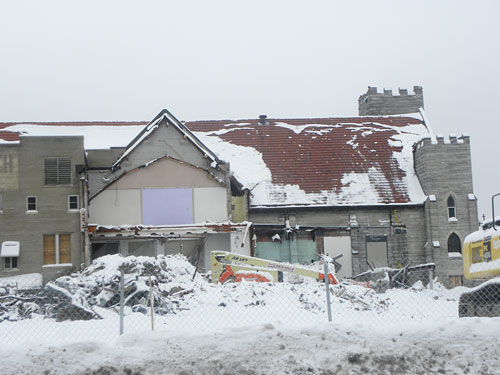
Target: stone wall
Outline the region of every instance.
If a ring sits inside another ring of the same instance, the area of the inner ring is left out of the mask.
[[[68,195],[78,195],[80,207],[82,202],[79,170],[84,169],[84,158],[83,137],[79,137],[20,137],[20,143],[16,145],[18,160],[16,178],[19,182],[16,188],[3,191],[3,209],[0,215],[0,243],[4,241],[20,241],[20,254],[18,260],[18,267],[14,269],[5,269],[3,259],[0,265],[0,276],[7,276],[23,273],[42,273],[45,281],[79,267],[82,261],[81,256],[82,250],[81,243],[82,235],[80,231],[80,216],[78,210],[68,211]],[[44,261],[43,234],[66,234],[71,233],[71,260],[72,266],[63,266],[51,265],[43,267]],[[50,157],[71,157],[72,178],[70,184],[64,185],[44,185],[44,159]],[[27,196],[35,196],[37,200],[37,212],[27,212]],[[11,150],[13,146],[4,146]],[[4,150],[3,144],[0,149]]]
[[[439,136],[435,138],[427,138],[414,145],[414,155],[415,169],[424,191],[428,198],[425,204],[425,213],[426,229],[429,241],[426,245],[428,257],[435,262],[438,275],[443,282],[448,283],[450,276],[463,276],[463,261],[459,254],[449,254],[448,247],[448,240],[453,233],[459,237],[461,247],[466,236],[478,228],[477,202],[473,193],[472,172],[470,150],[470,141],[468,136],[451,136],[446,138]],[[448,206],[448,198],[451,196],[455,202],[456,218],[449,217]]]
[[[423,205],[416,205],[400,206],[389,205],[384,207],[344,207],[268,209],[249,209],[250,220],[259,227],[259,224],[275,225],[277,232],[285,227],[285,220],[288,220],[290,227],[295,228],[299,231],[309,231],[317,228],[315,239],[317,246],[318,253],[323,252],[323,236],[351,236],[353,275],[369,270],[367,263],[367,237],[377,236],[386,238],[388,260],[389,266],[394,267],[410,264],[415,265],[428,262],[424,246],[427,240],[425,234],[425,211]],[[259,232],[257,228],[257,241],[259,241]]]
[[[359,97],[358,102],[358,110],[360,116],[396,115],[401,114],[415,113],[419,112],[419,109],[424,107],[422,86],[414,86],[414,94],[409,94],[407,89],[399,89],[399,95],[394,95],[392,91],[384,89],[383,93],[378,93],[376,87],[368,87],[368,91]]]

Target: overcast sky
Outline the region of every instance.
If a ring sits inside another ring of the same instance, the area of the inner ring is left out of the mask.
[[[167,108],[181,120],[245,118],[266,114],[270,117],[313,117],[357,115],[357,98],[370,86],[391,88],[423,86],[426,113],[436,134],[468,133],[471,137],[475,192],[479,199],[480,215],[491,216],[490,200],[493,193],[500,192],[499,154],[500,122],[495,115],[500,104],[500,1],[380,1],[147,1],[14,1],[0,0],[0,121],[123,120],[150,120],[163,108]],[[492,168],[494,158],[498,169]]]

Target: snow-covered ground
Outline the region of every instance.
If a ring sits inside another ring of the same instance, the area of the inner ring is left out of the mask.
[[[234,329],[212,330],[208,332],[183,331],[164,331],[133,333],[107,341],[82,339],[78,337],[68,338],[67,343],[41,344],[34,342],[21,346],[1,345],[0,352],[3,374],[138,374],[339,374],[500,374],[500,347],[497,342],[500,329],[500,319],[467,318],[421,323],[409,323],[381,328],[375,325],[357,324],[325,323],[299,327],[286,324],[258,324]]]
[[[446,373],[457,374],[500,374],[500,318],[458,318],[458,298],[467,288],[446,289],[436,283],[432,290],[418,282],[410,289],[392,289],[379,293],[359,285],[347,284],[331,287],[333,322],[328,323],[324,284],[304,279],[302,283],[245,283],[214,285],[198,274],[194,276],[194,268],[182,256],[122,258],[116,255],[100,258],[84,271],[59,279],[47,287],[58,294],[37,294],[35,298],[27,292],[0,285],[0,352],[2,374],[217,374],[353,374],[360,373],[383,374],[405,373],[410,374]],[[126,301],[123,336],[119,336],[120,322],[116,297],[121,267],[125,269]],[[89,320],[66,320],[60,306],[67,306],[65,298],[80,311],[95,317]],[[155,314],[151,320],[149,285],[151,275]]]

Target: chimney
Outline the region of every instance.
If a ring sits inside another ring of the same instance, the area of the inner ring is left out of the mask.
[[[259,115],[259,119],[258,124],[260,126],[264,126],[269,124],[267,120],[265,119],[267,119],[267,115]]]

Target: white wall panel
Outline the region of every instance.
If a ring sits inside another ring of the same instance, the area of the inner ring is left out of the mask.
[[[329,254],[332,258],[340,254],[344,255],[339,259],[337,260],[342,266],[340,270],[336,271],[338,278],[348,277],[352,277],[352,259],[351,240],[350,236],[335,236],[331,237],[324,237],[324,252]]]
[[[105,190],[91,200],[89,210],[89,223],[93,224],[110,225],[122,225],[127,224],[134,225],[141,224],[141,189],[127,189],[125,190]]]
[[[194,188],[194,223],[215,222],[221,222],[228,221],[226,189],[217,187],[212,187],[208,188]]]

